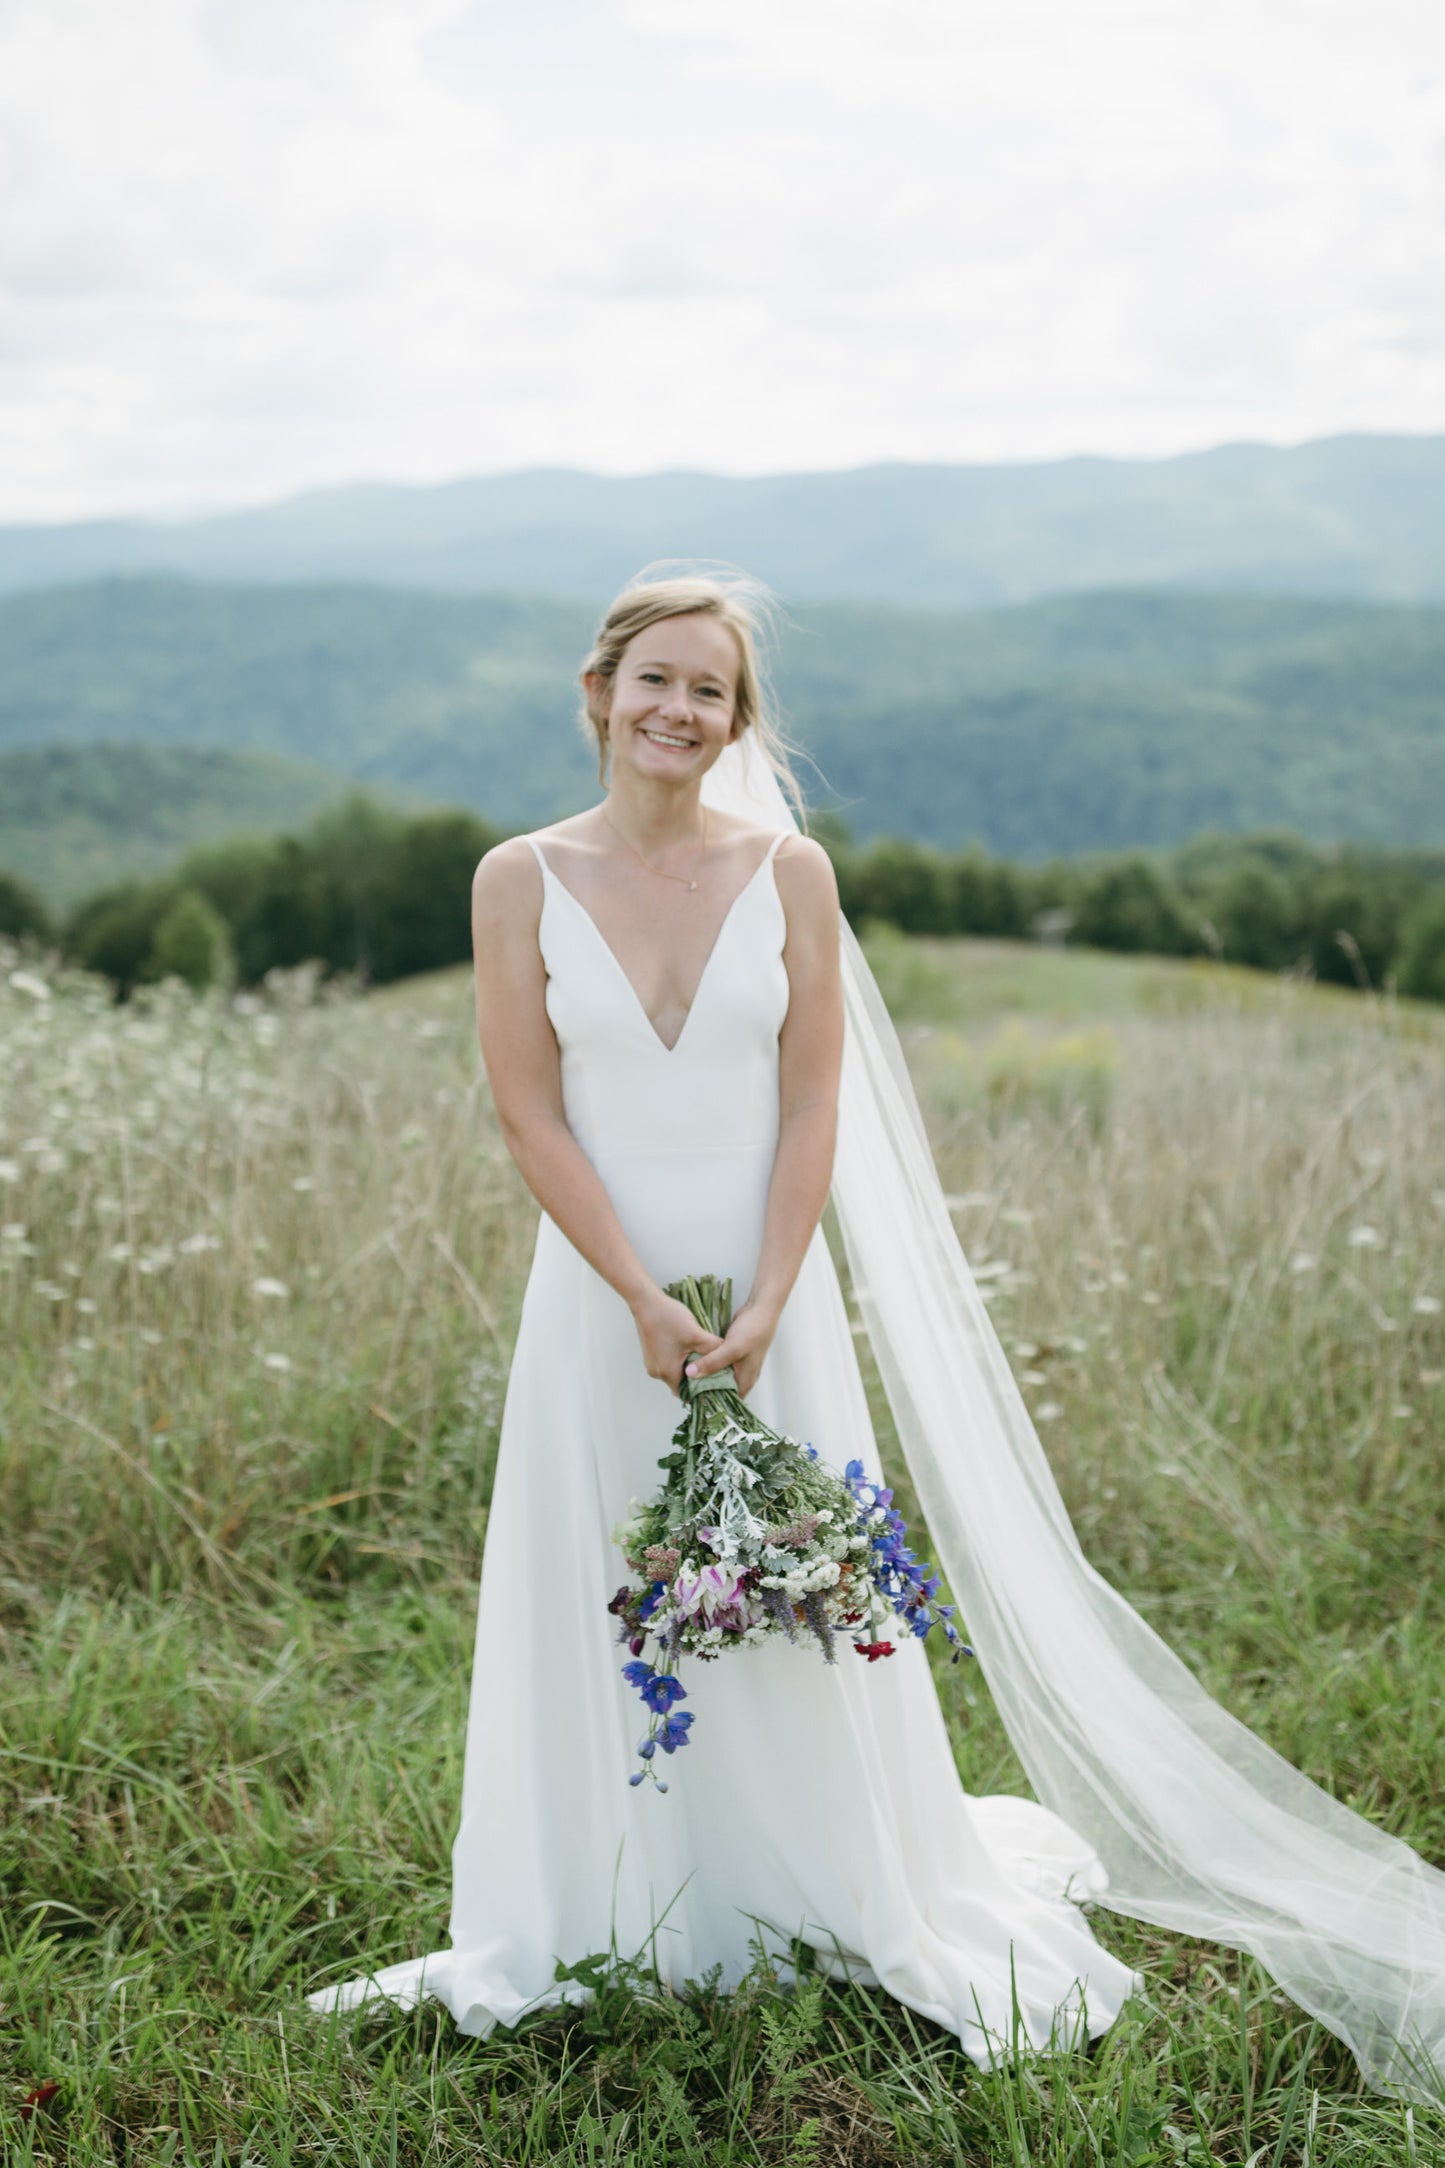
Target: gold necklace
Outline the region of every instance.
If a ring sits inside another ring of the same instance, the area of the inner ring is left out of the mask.
[[[705,804],[702,808],[702,848],[693,877],[674,875],[652,864],[632,845],[606,812],[605,806],[600,808],[604,820],[628,851],[648,871],[658,877],[686,887],[690,891],[696,891],[698,884],[696,873],[701,871],[706,859],[708,846],[707,825],[707,808]]]

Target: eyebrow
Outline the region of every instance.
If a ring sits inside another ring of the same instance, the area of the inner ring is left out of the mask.
[[[637,668],[658,668],[665,669],[677,667],[665,658],[640,658],[636,664]],[[720,683],[730,682],[727,672],[707,670],[696,674],[700,678],[713,680]]]

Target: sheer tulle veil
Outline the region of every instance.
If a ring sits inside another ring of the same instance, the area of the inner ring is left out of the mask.
[[[1094,1844],[1111,1880],[1102,1902],[1121,1913],[1253,1952],[1288,1994],[1348,2044],[1369,2083],[1423,2104],[1445,2100],[1445,1877],[1403,1844],[1332,1799],[1226,1712],[1084,1557],[947,1212],[900,1047],[866,962],[846,924],[842,933],[847,1022],[833,1195],[858,1303],[932,1540],[1007,1729],[1039,1799]],[[768,763],[746,737],[724,753],[704,782],[705,801],[775,827],[794,822]]]

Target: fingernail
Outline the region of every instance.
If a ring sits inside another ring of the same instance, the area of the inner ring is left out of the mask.
[[[698,1374],[698,1366],[694,1363],[690,1363],[685,1366],[686,1376],[693,1377]]]

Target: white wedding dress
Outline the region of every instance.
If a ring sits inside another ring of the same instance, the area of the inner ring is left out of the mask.
[[[1075,1900],[1100,1894],[1106,1879],[1094,1850],[1054,1813],[1022,1797],[971,1798],[961,1787],[923,1645],[899,1632],[893,1659],[869,1664],[843,1645],[832,1668],[814,1650],[777,1643],[681,1668],[695,1721],[688,1746],[662,1765],[669,1793],[628,1785],[646,1720],[605,1606],[625,1574],[610,1533],[632,1498],[651,1493],[680,1410],[672,1391],[647,1375],[626,1305],[543,1215],[516,1339],[485,1551],[448,1949],[313,1995],[316,2007],[348,2007],[373,1995],[438,1997],[474,2036],[587,1989],[555,1969],[607,1950],[642,1957],[676,1988],[718,1966],[727,1985],[747,1971],[759,1936],[777,1954],[800,1936],[831,1970],[854,1973],[951,2030],[980,2065],[1018,2037],[1039,2046],[1104,2030],[1138,1981],[1099,1946]],[[724,919],[676,1045],[665,1047],[601,932],[534,843],[545,883],[540,938],[569,1126],[602,1177],[628,1236],[659,1283],[691,1273],[730,1275],[740,1299],[754,1275],[778,1130],[778,1036],[788,1005],[784,917],[768,849]],[[880,1466],[843,1298],[821,1230],[815,1233],[751,1401],[760,1415],[830,1460]]]

